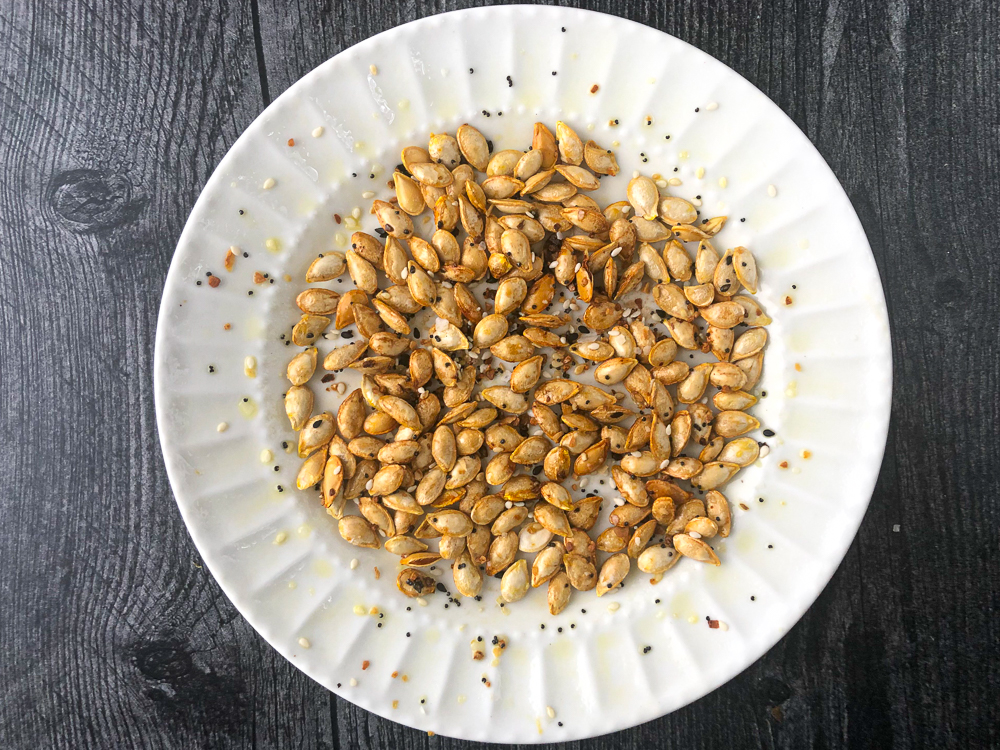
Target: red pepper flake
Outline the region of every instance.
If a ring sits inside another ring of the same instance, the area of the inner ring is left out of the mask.
[[[784,303],[787,307],[788,306],[792,305],[793,301],[791,297],[787,295],[784,299]]]
[[[237,256],[233,249],[229,248],[227,251],[224,262],[224,266],[228,273],[233,270],[236,260]]]
[[[745,511],[749,511],[749,506],[748,506],[744,503],[740,502],[742,503],[739,503],[740,508]]]
[[[361,667],[363,671],[368,669],[367,668],[370,666],[370,662],[368,660],[364,660],[362,663],[362,667]]]
[[[599,84],[595,84],[591,87],[590,92],[591,94],[595,94],[597,93],[599,89]]]
[[[295,142],[293,138],[289,138],[287,142],[287,144],[289,147],[293,147],[295,144]]]
[[[779,463],[779,467],[783,469],[787,469],[788,467],[788,462],[786,461],[782,461],[784,462]]]
[[[381,574],[379,569],[376,565],[374,568],[374,576],[376,580],[380,579]]]
[[[709,620],[708,623],[709,628],[714,629],[718,629],[719,627],[719,621],[717,620]]]
[[[230,323],[226,323],[225,325],[224,323],[223,329],[227,331],[231,329],[231,325]]]
[[[803,371],[800,363],[795,363],[794,365],[794,369],[799,372]]]
[[[215,288],[219,286],[221,282],[221,279],[213,275],[208,277],[208,283],[210,287]]]
[[[258,285],[262,284],[266,282],[267,278],[264,274],[256,270],[253,275],[253,282]]]
[[[395,679],[398,675],[399,674],[398,671],[393,671],[391,674],[391,678]]]
[[[335,221],[338,225],[342,223],[342,217],[338,214],[334,213],[334,219]]]

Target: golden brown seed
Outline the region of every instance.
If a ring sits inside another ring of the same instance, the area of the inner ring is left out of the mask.
[[[411,598],[425,597],[435,593],[437,583],[435,579],[422,573],[414,568],[404,568],[397,577],[397,587],[402,593]]]
[[[443,534],[451,536],[465,536],[472,532],[473,526],[472,521],[463,512],[456,510],[441,510],[428,514],[427,519],[432,528]]]
[[[531,145],[533,150],[541,151],[542,156],[541,169],[551,169],[559,157],[556,145],[556,138],[548,128],[542,123],[536,122],[534,126]]]
[[[572,459],[570,451],[565,446],[556,446],[550,450],[543,460],[543,470],[546,477],[553,482],[559,482],[563,481],[569,477],[572,466]]]
[[[515,335],[506,337],[490,347],[490,352],[496,357],[507,362],[522,362],[533,356],[535,349],[533,344],[522,335]]]
[[[327,457],[327,449],[324,445],[322,448],[305,459],[297,475],[296,484],[297,488],[301,490],[306,490],[319,484],[322,479]]]
[[[361,517],[352,515],[342,517],[338,523],[338,531],[344,539],[353,545],[376,549],[380,548],[380,542],[378,536],[368,521]]]
[[[511,454],[511,462],[515,464],[528,465],[533,465],[542,461],[550,449],[551,445],[548,439],[543,436],[536,435],[528,438],[521,442],[514,450]]]
[[[557,615],[563,611],[569,602],[572,591],[570,580],[565,572],[560,571],[550,579],[547,591],[547,601],[550,614]]]
[[[718,328],[728,329],[732,328],[742,322],[745,315],[744,309],[739,303],[731,301],[726,301],[713,304],[700,310],[700,315],[711,325]]]
[[[392,554],[403,556],[427,550],[427,545],[423,542],[414,538],[397,534],[397,535],[385,541],[385,549]]]
[[[598,578],[597,587],[597,596],[600,597],[619,586],[625,578],[629,571],[630,565],[630,561],[627,554],[619,553],[611,556],[602,567]]]
[[[740,468],[737,464],[728,463],[716,461],[705,464],[700,474],[691,480],[691,484],[698,489],[705,490],[715,489],[729,480]]]
[[[292,329],[292,342],[297,346],[308,346],[314,344],[331,321],[329,317],[304,314]]]
[[[507,386],[492,386],[482,390],[481,395],[489,402],[498,408],[504,411],[515,414],[521,414],[527,411],[528,407],[528,402],[524,395],[515,392]]]
[[[548,482],[542,485],[541,490],[542,497],[550,504],[564,511],[570,511],[574,509],[575,505],[568,490],[560,484],[553,482]]]
[[[324,412],[318,415],[309,417],[299,433],[298,450],[299,457],[304,458],[316,450],[329,443],[334,434],[335,426],[335,421],[332,414],[328,412]]]
[[[666,262],[668,270],[672,278],[678,281],[689,281],[692,275],[694,263],[688,253],[680,242],[675,240],[667,243],[663,251],[663,257]]]
[[[725,438],[729,438],[736,437],[759,427],[761,423],[753,417],[741,411],[724,411],[716,415],[714,426],[716,433]]]
[[[584,156],[587,166],[596,173],[613,176],[617,175],[619,168],[613,152],[600,148],[592,139],[585,144],[584,151]]]
[[[317,356],[317,349],[314,347],[310,347],[305,350],[295,355],[289,363],[286,370],[287,378],[291,381],[293,385],[298,386],[304,385],[312,376],[316,368]]]
[[[596,543],[596,548],[601,551],[612,553],[620,552],[626,549],[627,544],[630,537],[630,533],[627,527],[621,526],[611,526],[599,534]]]
[[[502,280],[498,286],[495,297],[495,311],[497,315],[505,316],[518,308],[527,296],[528,286],[524,279],[514,277]],[[505,230],[508,232],[517,230]]]
[[[627,527],[636,525],[652,512],[650,506],[641,507],[627,503],[615,509],[609,514],[609,521],[615,526]]]
[[[646,547],[654,534],[657,524],[656,519],[650,519],[636,528],[629,541],[627,547],[627,553],[630,558],[636,559]]]
[[[328,315],[335,312],[341,295],[333,291],[321,288],[309,288],[300,293],[296,299],[296,304],[302,312],[313,315]]]
[[[659,307],[673,317],[685,321],[692,321],[696,315],[694,306],[690,303],[681,289],[675,284],[658,284],[653,291],[654,299]]]
[[[714,278],[717,266],[719,262],[719,257],[713,246],[708,241],[702,241],[699,245],[695,261],[695,277],[699,284],[712,283]]]
[[[545,528],[560,536],[567,536],[570,532],[570,526],[564,511],[546,502],[537,504],[535,508],[535,521],[539,523]]]
[[[504,570],[514,562],[518,549],[518,536],[516,532],[511,531],[497,537],[490,544],[486,562],[486,574],[491,577]],[[524,585],[530,587],[526,561],[522,560],[518,562],[523,564]]]
[[[500,586],[501,598],[508,603],[517,601],[524,597],[530,588],[530,583],[526,560],[518,560],[505,571],[502,577]]]
[[[654,519],[661,525],[665,527],[670,525],[674,517],[674,502],[672,498],[668,496],[656,497],[653,502],[651,511]]]
[[[541,403],[547,405],[552,405],[566,401],[576,396],[581,390],[581,385],[571,380],[558,379],[554,379],[542,383],[536,390],[534,394],[534,398]]]
[[[576,459],[574,463],[574,473],[578,476],[582,476],[593,472],[603,465],[607,457],[610,445],[608,440],[604,439],[592,445],[582,452]]]

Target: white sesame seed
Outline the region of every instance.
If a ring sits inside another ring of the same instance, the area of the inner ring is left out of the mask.
[[[353,558],[350,562],[350,569],[352,570],[356,569],[359,565],[359,561],[357,558]]]
[[[767,189],[767,193],[769,197],[776,197],[777,193],[777,189],[775,185],[770,184]]]
[[[620,603],[616,602],[613,602],[608,605],[608,611],[612,613],[617,612],[620,607]]]
[[[641,452],[637,451],[633,451],[630,455],[635,458],[638,458],[642,456]]]
[[[696,177],[699,179],[703,178],[705,174],[705,168],[703,167],[698,167],[696,171]]]
[[[372,76],[373,74],[373,76],[378,74],[378,69],[376,65],[372,64],[369,67],[369,71]]]
[[[353,687],[357,686],[358,682],[356,678],[351,678],[349,681],[349,685]]]
[[[401,279],[406,280],[406,279],[408,275],[408,270],[404,268],[404,269],[401,270],[400,275]]]
[[[318,126],[312,130],[311,134],[313,138],[318,138],[322,136],[325,130],[323,126]]]
[[[635,171],[633,171],[632,178],[634,179],[639,177],[640,176],[640,172],[637,170]]]
[[[690,537],[696,539],[701,539],[702,535],[698,532],[694,531],[689,531],[691,532],[687,532]]]
[[[297,640],[300,646],[305,649],[310,649],[311,645],[310,641],[305,637],[301,637]]]
[[[770,447],[766,444],[761,447],[759,453],[759,457],[762,458],[766,456],[770,453]]]
[[[672,186],[678,186],[683,184],[681,179],[677,178],[678,177],[673,177],[668,180],[668,184]]]
[[[550,706],[547,706],[546,711],[547,714],[550,719],[554,719],[556,715],[554,708]]]
[[[505,508],[508,509],[512,508],[514,506],[513,505],[512,501],[506,501],[505,504]]]
[[[719,106],[717,102],[710,102],[704,107],[708,111],[713,111],[717,110]]]
[[[354,614],[359,615],[365,615],[366,613],[364,606],[358,604],[353,606],[353,610]]]
[[[617,257],[620,253],[622,248],[618,247],[611,252],[611,257]]]
[[[728,185],[728,181],[727,177],[723,176],[719,178],[718,183],[720,188],[726,188]]]
[[[899,524],[894,524],[892,528],[893,532],[897,533],[901,531],[901,525]]]
[[[549,269],[555,269],[558,265],[558,261],[552,261],[548,266]]]
[[[227,430],[229,426],[227,422],[220,422],[217,426],[217,432],[221,433],[226,431]]]
[[[260,454],[259,458],[262,463],[269,463],[273,458],[273,453],[268,449],[263,449]]]
[[[420,597],[416,599],[416,600],[419,606],[426,607],[428,604],[427,600],[421,597]]]
[[[364,199],[370,199],[375,197],[375,193],[372,191],[365,191],[365,192],[361,194]]]
[[[342,465],[338,463],[338,464],[333,467],[333,474],[336,475],[340,473],[342,469]]]
[[[574,272],[579,272],[582,266],[582,263],[578,262],[575,266]]]
[[[262,189],[267,190],[273,188],[276,184],[276,180],[269,176],[262,184]]]
[[[659,188],[665,188],[669,185],[668,184],[667,180],[665,179],[660,178],[655,181],[656,186]]]
[[[273,545],[281,545],[287,540],[288,536],[287,532],[282,531],[277,533],[273,541]]]

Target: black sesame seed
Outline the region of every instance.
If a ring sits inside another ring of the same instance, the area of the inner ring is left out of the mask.
[[[312,424],[313,429],[318,429],[322,424],[322,420],[317,420]]]
[[[513,82],[511,76],[508,75],[506,78],[509,87],[513,87]]]
[[[469,68],[469,73],[472,74],[474,73],[474,69],[473,68]]]
[[[646,654],[650,652],[652,648],[653,647],[646,645],[643,649],[643,653]]]
[[[773,437],[775,434],[774,430],[766,429],[762,432],[765,437]]]
[[[243,209],[239,209],[238,212],[241,217],[245,213]]]
[[[745,222],[746,221],[745,217],[744,217],[740,219],[741,222]]]
[[[773,544],[769,544],[768,547],[768,549],[773,549]]]
[[[253,290],[248,290],[248,296],[253,296],[254,293]]]
[[[215,368],[213,365],[209,365],[208,368],[208,372],[211,373],[215,373]]]
[[[755,596],[751,595],[750,599],[751,601],[755,601]]]
[[[197,286],[201,286],[203,281],[199,280],[195,282]]]

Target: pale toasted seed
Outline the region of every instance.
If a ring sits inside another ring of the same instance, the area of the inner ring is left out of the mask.
[[[514,392],[511,388],[504,386],[492,386],[482,390],[481,395],[489,402],[498,408],[504,411],[515,414],[522,414],[528,410],[528,402],[524,395]]]
[[[305,279],[307,283],[329,281],[340,277],[346,269],[346,262],[345,255],[338,251],[328,251],[312,262],[306,273]]]
[[[676,550],[664,543],[645,548],[638,557],[637,566],[640,571],[653,575],[661,575],[674,566],[681,556]]]

